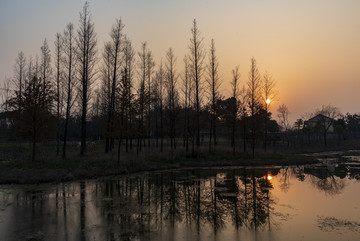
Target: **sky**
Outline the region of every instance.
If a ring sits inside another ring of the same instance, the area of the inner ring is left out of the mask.
[[[241,74],[240,83],[245,84],[248,79],[251,58],[255,57],[261,75],[268,71],[277,82],[278,98],[269,105],[275,119],[277,107],[281,104],[286,104],[290,112],[290,118],[292,122],[319,108],[323,105],[332,105],[338,107],[342,113],[360,113],[360,0],[191,0],[91,0],[90,9],[95,25],[98,41],[98,52],[102,52],[104,42],[108,40],[111,27],[117,18],[121,18],[125,26],[124,31],[138,52],[142,42],[146,41],[157,63],[164,59],[167,50],[172,47],[177,58],[177,73],[182,71],[182,58],[189,53],[190,31],[195,17],[204,40],[204,47],[208,53],[211,39],[214,39],[223,83],[221,89],[224,96],[228,97],[230,93],[231,70],[239,64]],[[19,52],[23,51],[26,57],[39,55],[41,45],[46,37],[53,51],[56,32],[62,33],[67,23],[73,22],[77,28],[80,12],[85,2],[81,0],[0,0],[0,89],[5,79],[12,77],[15,60]]]

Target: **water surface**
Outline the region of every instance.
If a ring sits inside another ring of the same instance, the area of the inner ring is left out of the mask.
[[[144,173],[94,180],[88,180],[48,185],[11,186],[7,185],[0,186],[0,240],[110,240],[254,240],[261,241],[272,240],[276,241],[301,240],[360,240],[360,165],[356,158],[350,158],[346,163],[287,167],[238,168],[214,168],[186,169]]]

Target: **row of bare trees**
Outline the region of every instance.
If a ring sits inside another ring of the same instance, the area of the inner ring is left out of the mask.
[[[238,133],[242,133],[244,152],[248,141],[251,145],[253,157],[259,137],[265,133],[264,142],[265,150],[267,139],[267,123],[270,117],[266,100],[275,98],[275,82],[268,73],[261,77],[255,58],[251,59],[248,81],[241,86],[239,66],[234,68],[231,84],[232,97],[225,99],[221,93],[222,80],[214,41],[212,38],[208,54],[195,19],[192,24],[189,53],[184,56],[184,71],[179,72],[177,66],[178,60],[173,49],[169,47],[163,62],[155,63],[153,55],[146,42],[142,43],[141,49],[137,54],[130,40],[124,32],[124,26],[121,19],[117,19],[111,29],[109,39],[105,45],[100,59],[98,52],[97,38],[88,2],[80,13],[78,29],[72,23],[68,23],[63,33],[56,33],[54,56],[52,57],[46,38],[41,48],[40,60],[31,58],[27,60],[21,51],[15,63],[14,83],[15,95],[7,102],[9,109],[21,116],[25,108],[25,103],[35,103],[28,100],[26,94],[31,84],[40,82],[44,85],[40,89],[49,102],[44,111],[55,116],[56,149],[59,156],[62,139],[62,157],[66,158],[70,122],[76,116],[80,117],[81,143],[80,154],[85,155],[87,135],[87,124],[97,118],[99,121],[96,127],[99,137],[105,140],[105,152],[113,151],[117,143],[118,160],[120,160],[121,146],[125,147],[126,152],[133,149],[138,153],[145,147],[156,147],[163,151],[166,137],[169,141],[171,153],[178,147],[181,137],[184,148],[196,156],[203,141],[203,136],[208,136],[209,152],[215,152],[220,137],[230,136],[234,155]],[[39,125],[39,132],[43,131]],[[265,127],[264,131],[258,131]]]
[[[92,86],[95,81],[96,75],[96,35],[89,8],[88,2],[80,13],[79,27],[76,32],[72,23],[67,24],[63,34],[57,33],[55,43],[55,64],[51,63],[51,54],[49,46],[46,39],[40,49],[40,62],[36,56],[35,62],[30,56],[27,64],[23,52],[20,52],[16,61],[15,66],[14,86],[15,90],[14,97],[5,102],[9,105],[9,109],[17,111],[17,119],[22,119],[20,126],[23,126],[28,123],[32,123],[33,127],[30,131],[34,141],[33,160],[35,156],[36,137],[40,134],[45,134],[49,132],[42,125],[43,118],[40,113],[51,113],[56,116],[56,124],[57,154],[59,154],[61,125],[62,120],[64,119],[63,135],[63,145],[62,156],[66,158],[66,145],[68,133],[68,124],[70,119],[74,113],[73,106],[76,105],[79,107],[81,119],[81,143],[80,154],[84,155],[86,143],[86,124],[88,117],[88,104],[90,103],[92,92]],[[32,118],[28,118],[25,114],[27,111],[32,113]],[[33,93],[27,95],[26,91]],[[42,87],[38,86],[41,81]]]

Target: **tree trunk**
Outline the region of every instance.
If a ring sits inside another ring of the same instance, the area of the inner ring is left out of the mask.
[[[87,101],[83,101],[82,115],[81,118],[81,142],[80,155],[83,156],[85,155],[86,143],[86,103],[83,103]]]
[[[111,127],[111,122],[112,114],[111,107],[109,107],[108,114],[108,119],[106,125],[106,135],[105,150],[106,153],[110,151],[111,149],[110,140],[112,135],[111,132],[112,132]]]
[[[264,150],[266,153],[267,149],[267,131],[268,133],[267,126],[267,111],[266,109],[265,124],[265,129],[264,144]]]
[[[160,111],[160,139],[161,137],[160,145],[160,149],[162,153],[163,151],[163,109],[162,104],[161,102]]]
[[[65,159],[66,157],[66,144],[67,140],[68,124],[70,118],[70,114],[71,98],[71,66],[69,66],[69,71],[68,88],[67,99],[66,114],[65,121],[64,134],[64,138],[63,149],[62,158]]]
[[[246,126],[245,119],[244,117],[243,130],[243,150],[245,154],[246,151]]]
[[[32,142],[33,140],[32,147],[32,159],[33,163],[35,161],[36,151],[37,134],[36,122],[37,120],[35,112],[36,113],[34,110],[33,114],[33,118],[32,116],[33,122],[32,126],[33,128],[33,133],[32,138],[33,136],[32,140],[33,138]]]
[[[57,58],[57,145],[56,152],[57,156],[59,155],[60,141],[60,42],[59,44],[60,39],[60,35],[58,33],[57,36]]]
[[[62,158],[65,159],[66,157],[66,153],[67,137],[68,125],[68,121],[69,117],[67,112],[66,116],[64,130],[64,138],[63,147]]]
[[[33,163],[35,161],[36,153],[36,130],[35,130],[36,128],[34,127],[33,139],[32,148],[32,159]]]
[[[117,159],[118,164],[120,164],[120,160],[121,148],[122,139],[120,136],[118,146],[118,159],[117,157],[118,161]]]
[[[211,149],[212,135],[213,125],[212,121],[210,121],[210,125],[209,138],[209,153],[211,153]]]
[[[217,140],[216,129],[216,117],[214,114],[213,123],[213,133],[214,139],[213,137],[214,141],[214,146],[218,145],[217,144]]]

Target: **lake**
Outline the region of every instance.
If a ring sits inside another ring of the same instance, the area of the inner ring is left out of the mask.
[[[278,167],[262,167],[210,168],[182,169],[144,173],[91,180],[78,181],[55,184],[33,185],[0,185],[0,241],[23,240],[82,240],[86,241],[101,240],[252,240],[260,241],[334,240],[360,240],[360,163],[358,157],[343,157],[341,163],[331,159],[319,165]]]

